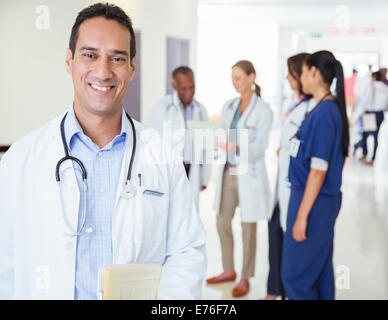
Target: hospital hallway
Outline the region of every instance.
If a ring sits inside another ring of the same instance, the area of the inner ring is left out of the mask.
[[[388,239],[386,235],[388,228],[388,196],[388,179],[384,171],[376,167],[367,166],[355,159],[348,158],[345,164],[342,189],[343,195],[342,207],[336,222],[334,244],[334,268],[336,279],[336,299],[340,300],[359,299],[388,299],[388,280],[386,271],[388,266]],[[201,194],[200,203],[201,208],[200,215],[207,233],[207,246],[208,266],[207,277],[219,274],[222,270],[220,243],[216,227],[216,213],[211,209],[213,204],[216,180],[216,170],[212,170],[212,177],[207,189]],[[259,221],[257,232],[257,248],[255,277],[250,280],[250,291],[246,297],[236,299],[245,299],[256,300],[265,298],[268,272],[268,234],[267,221]],[[229,282],[213,285],[208,285],[204,282],[202,299],[234,299],[231,293],[241,274],[242,254],[241,222],[238,208],[232,224],[234,239],[234,248],[235,265],[238,276],[235,282]],[[276,142],[278,138],[278,131],[272,131],[266,162],[271,188],[273,190],[276,174],[276,165],[275,152]]]

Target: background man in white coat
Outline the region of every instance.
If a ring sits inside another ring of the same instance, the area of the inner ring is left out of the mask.
[[[187,120],[207,121],[208,119],[205,107],[194,99],[195,87],[194,73],[188,66],[182,66],[175,69],[172,74],[174,93],[165,97],[154,105],[150,114],[149,122],[149,126],[156,129],[167,142],[167,133],[171,133],[172,137],[172,147],[182,156],[182,160],[193,191],[195,201],[198,208],[198,199],[200,191],[205,190],[211,173],[211,165],[206,163],[206,151],[204,147],[202,150],[195,150],[192,136],[187,129]],[[201,153],[200,155],[194,153]]]
[[[183,166],[171,164],[168,160],[169,149],[160,143],[143,125],[128,118],[123,110],[122,99],[135,71],[135,37],[130,19],[119,7],[100,3],[81,10],[73,27],[66,55],[67,70],[72,76],[75,94],[73,106],[66,114],[15,142],[0,163],[0,299],[97,299],[97,271],[104,264],[155,264],[163,266],[158,295],[159,299],[199,299],[202,281],[206,272],[205,239],[203,227],[197,214]],[[60,167],[56,178],[57,163],[67,153],[78,160],[64,161]],[[129,197],[124,185],[133,187]],[[87,173],[81,173],[81,161]]]

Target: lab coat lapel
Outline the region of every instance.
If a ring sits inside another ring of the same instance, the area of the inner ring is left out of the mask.
[[[58,208],[63,211],[64,208],[64,213],[72,229],[73,230],[77,230],[78,225],[78,221],[80,198],[80,194],[74,169],[74,163],[68,159],[62,163],[59,169],[60,181],[58,196]],[[60,133],[60,121],[62,120],[63,116],[59,120],[54,122],[49,130],[53,139],[56,150],[53,156],[53,161],[56,163],[65,156],[65,154]],[[66,230],[66,234],[70,232],[65,224]],[[63,209],[61,203],[61,195],[63,200]],[[55,177],[53,172],[53,174],[53,180]],[[84,193],[86,190],[82,190]],[[64,225],[65,221],[63,221]]]
[[[132,132],[132,128],[130,124],[129,123],[130,128],[131,128],[128,134],[126,142],[126,145],[121,167],[119,181],[116,192],[115,205],[115,210],[113,211],[116,211],[117,205],[123,190],[123,188],[126,182],[131,156],[133,152],[133,142],[134,138]],[[137,136],[137,149],[135,152],[135,160],[139,153],[139,144],[140,142]],[[133,167],[132,171],[131,176],[131,182],[134,183],[133,173],[135,172]],[[137,131],[138,124],[137,126],[137,124],[134,120],[135,127],[135,131]]]
[[[250,103],[248,107],[245,111],[240,117],[239,121],[238,122],[237,128],[243,128],[247,125],[248,126],[250,125],[246,122],[249,120],[249,116],[251,115],[253,111],[252,109],[255,108],[257,101],[257,95],[254,93],[253,92]]]
[[[203,119],[201,112],[201,108],[198,103],[194,100],[193,101],[193,105],[194,109],[193,114],[193,120],[194,120],[198,121]]]
[[[183,129],[185,128],[185,124],[184,117],[180,108],[180,103],[179,98],[176,91],[174,91],[174,93],[172,95],[173,106],[169,107],[175,110],[173,110],[174,114],[174,118],[172,120],[171,118],[173,128],[179,129]]]
[[[238,98],[234,100],[228,107],[229,110],[228,111],[226,114],[225,123],[228,129],[229,128],[230,128],[234,115],[240,103],[240,98]]]

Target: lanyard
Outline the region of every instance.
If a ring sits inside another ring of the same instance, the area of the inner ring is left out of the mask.
[[[330,90],[329,92],[324,95],[319,101],[314,108],[310,111],[307,110],[305,114],[305,116],[303,120],[298,128],[296,132],[289,140],[290,141],[295,138],[297,138],[297,136],[299,132],[304,121],[310,116],[312,112],[316,110],[323,100],[331,94]]]

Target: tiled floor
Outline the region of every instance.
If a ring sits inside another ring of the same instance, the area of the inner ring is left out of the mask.
[[[356,160],[348,159],[344,168],[343,195],[343,204],[336,225],[334,251],[334,263],[336,274],[337,287],[336,294],[336,299],[388,299],[388,235],[388,163],[386,168],[375,168],[366,166]],[[220,245],[215,222],[215,213],[212,209],[215,189],[215,169],[212,178],[207,190],[202,193],[200,199],[200,214],[207,233],[208,276],[213,276],[222,271]],[[260,221],[258,225],[256,271],[255,277],[251,279],[251,289],[248,295],[242,299],[260,299],[265,296],[268,267],[268,234],[266,221]],[[234,283],[226,283],[215,285],[204,285],[202,299],[232,299],[231,293]],[[237,271],[241,271],[242,255],[242,249],[240,217],[238,210],[233,221],[233,230],[235,237],[235,263]],[[279,133],[275,131],[271,136],[270,148],[267,153],[267,167],[268,173],[271,178],[271,188],[273,188],[276,171],[275,148]]]

